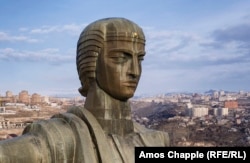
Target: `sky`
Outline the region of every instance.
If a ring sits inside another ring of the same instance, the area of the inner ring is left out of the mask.
[[[81,31],[91,22],[108,17],[123,17],[131,20],[143,28],[146,38],[146,55],[142,64],[142,75],[135,95],[152,95],[176,92],[204,92],[212,89],[230,91],[250,91],[250,1],[244,0],[155,0],[111,0],[107,1],[99,0],[62,0],[58,1],[44,0],[40,1],[28,0],[0,0],[0,95],[4,96],[6,91],[12,91],[14,95],[26,89],[30,94],[37,93],[43,95],[63,96],[72,95],[79,95],[78,90],[80,83],[76,68],[76,45]]]

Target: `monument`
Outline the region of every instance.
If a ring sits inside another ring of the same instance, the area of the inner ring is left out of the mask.
[[[134,147],[139,146],[170,146],[170,142],[168,133],[160,131],[152,130],[146,128],[133,121],[131,117],[131,109],[129,103],[129,99],[134,96],[141,74],[141,63],[145,54],[145,37],[142,29],[136,23],[124,18],[104,18],[96,21],[88,25],[81,33],[77,45],[76,65],[79,77],[82,87],[78,90],[86,98],[84,106],[80,107],[72,107],[65,113],[54,115],[48,120],[44,120],[35,122],[25,128],[22,135],[9,140],[0,141],[0,162],[6,163],[10,162],[53,163],[97,163],[101,162],[106,163],[134,163]]]

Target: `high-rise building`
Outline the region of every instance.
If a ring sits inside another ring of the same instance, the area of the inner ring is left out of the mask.
[[[228,113],[228,108],[214,108],[214,115],[217,116],[227,116],[229,112]]]
[[[23,103],[27,105],[30,104],[30,98],[28,92],[29,91],[23,90],[19,93],[19,98],[18,102]]]
[[[208,115],[208,108],[204,107],[187,107],[186,110],[186,114],[187,116],[196,117],[202,117]]]
[[[41,96],[39,94],[35,93],[33,95],[32,93],[31,100],[31,105],[34,105],[41,104],[42,100]]]

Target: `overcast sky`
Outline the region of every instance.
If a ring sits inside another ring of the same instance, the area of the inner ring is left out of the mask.
[[[75,63],[76,53],[76,45],[79,35],[86,25],[98,19],[109,17],[125,17],[135,22],[142,27],[146,36],[146,55],[143,64],[143,70],[140,82],[135,95],[150,94],[158,94],[174,92],[203,92],[210,89],[232,91],[250,91],[250,1],[244,0],[149,0],[110,0],[106,1],[102,0],[42,0],[38,1],[32,0],[0,0],[0,95],[4,95],[9,90],[16,94],[23,90],[28,90],[29,94],[38,93],[42,95],[54,95],[61,96],[69,94],[77,94],[80,86]]]

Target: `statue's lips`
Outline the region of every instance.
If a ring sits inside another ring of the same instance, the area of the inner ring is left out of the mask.
[[[129,87],[137,87],[137,82],[133,81],[126,81],[128,82],[123,82],[123,85]]]

